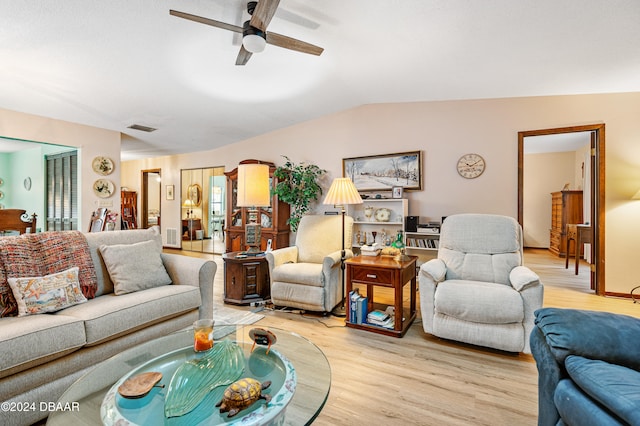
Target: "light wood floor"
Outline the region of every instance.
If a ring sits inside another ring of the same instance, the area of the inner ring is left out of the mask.
[[[530,355],[510,354],[443,340],[424,333],[419,317],[402,339],[383,336],[365,331],[346,328],[342,319],[306,314],[288,313],[266,310],[261,326],[285,329],[306,337],[323,350],[332,367],[332,388],[325,407],[314,424],[319,425],[350,425],[370,423],[384,425],[537,425],[537,374],[535,362]],[[573,264],[568,270],[564,268],[564,259],[554,258],[545,250],[527,250],[524,263],[538,273],[545,285],[544,305],[617,312],[640,317],[640,306],[627,299],[597,297],[589,289],[587,266],[583,263],[578,276],[574,275]],[[182,254],[213,258],[218,265],[215,282],[214,297],[222,299],[223,290],[223,267],[221,257],[182,252]]]

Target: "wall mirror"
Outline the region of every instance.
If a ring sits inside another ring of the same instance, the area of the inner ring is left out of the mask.
[[[225,199],[225,184],[224,167],[210,167],[204,168],[185,169],[181,170],[180,198],[181,202],[181,237],[182,249],[191,251],[221,254],[225,252],[224,245]]]

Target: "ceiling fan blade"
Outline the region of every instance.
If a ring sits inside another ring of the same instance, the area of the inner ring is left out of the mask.
[[[246,50],[242,44],[236,60],[236,65],[245,65],[248,61],[252,55],[252,53]]]
[[[250,20],[250,25],[263,31],[266,32],[266,29],[274,15],[278,7],[280,0],[259,0]]]
[[[300,52],[319,56],[323,52],[323,48],[286,36],[271,32],[266,33],[266,39],[267,43],[280,47]]]
[[[242,34],[243,28],[238,26],[218,21],[211,19],[198,16],[187,13],[174,10],[170,10],[170,14],[177,17],[196,22],[220,28],[240,33]]]

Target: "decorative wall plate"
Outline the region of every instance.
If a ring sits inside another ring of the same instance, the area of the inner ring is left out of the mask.
[[[30,190],[32,186],[32,182],[30,177],[26,177],[28,178],[25,178],[23,183],[24,187],[27,191],[31,191]]]
[[[2,186],[4,182],[2,178],[0,178],[0,186]]]
[[[113,195],[114,191],[114,184],[110,180],[106,179],[99,179],[94,182],[93,187],[94,192],[98,197],[103,198],[107,198]]]
[[[1,190],[0,192],[0,199],[3,199],[4,198],[4,194]]]
[[[105,176],[111,174],[114,169],[114,165],[112,160],[108,157],[98,156],[93,159],[92,166],[93,170],[98,174]]]

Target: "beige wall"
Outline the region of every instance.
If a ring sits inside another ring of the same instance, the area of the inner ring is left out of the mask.
[[[229,170],[243,159],[254,158],[282,163],[281,155],[288,155],[294,162],[311,161],[328,170],[325,186],[334,178],[342,174],[341,158],[417,150],[424,150],[424,191],[406,194],[410,201],[409,215],[420,215],[422,221],[460,212],[497,213],[517,217],[517,131],[600,123],[606,123],[606,290],[612,292],[628,293],[637,283],[632,268],[640,248],[640,202],[629,200],[640,186],[640,147],[636,116],[640,110],[640,93],[622,94],[588,95],[366,105],[276,131],[214,150],[186,155],[123,163],[123,184],[132,187],[139,184],[139,169],[158,167],[163,169],[163,185],[175,184],[178,189],[180,168],[224,166]],[[458,176],[455,165],[459,156],[471,152],[482,154],[488,167],[480,178],[469,181]],[[163,226],[177,226],[180,213],[178,193],[175,202],[163,201]]]
[[[524,156],[524,179],[523,204],[524,212],[523,216],[524,242],[524,247],[541,248],[548,248],[550,243],[551,213],[551,193],[562,190],[565,184],[569,184],[569,189],[578,189],[582,182],[576,182],[574,171],[576,152],[555,152],[553,153],[529,154]]]
[[[94,210],[102,205],[119,212],[120,208],[120,151],[121,141],[119,132],[112,131],[8,110],[0,109],[0,136],[37,142],[70,146],[79,148],[78,159],[80,165],[78,178],[80,183],[78,201],[81,206],[79,229],[83,230],[87,229],[91,214]],[[114,183],[117,192],[112,197],[105,199],[98,198],[93,191],[93,182],[102,176],[97,175],[92,168],[92,160],[97,156],[105,156],[111,158],[115,165],[115,172],[107,177]],[[46,222],[45,218],[38,218],[38,228]]]

